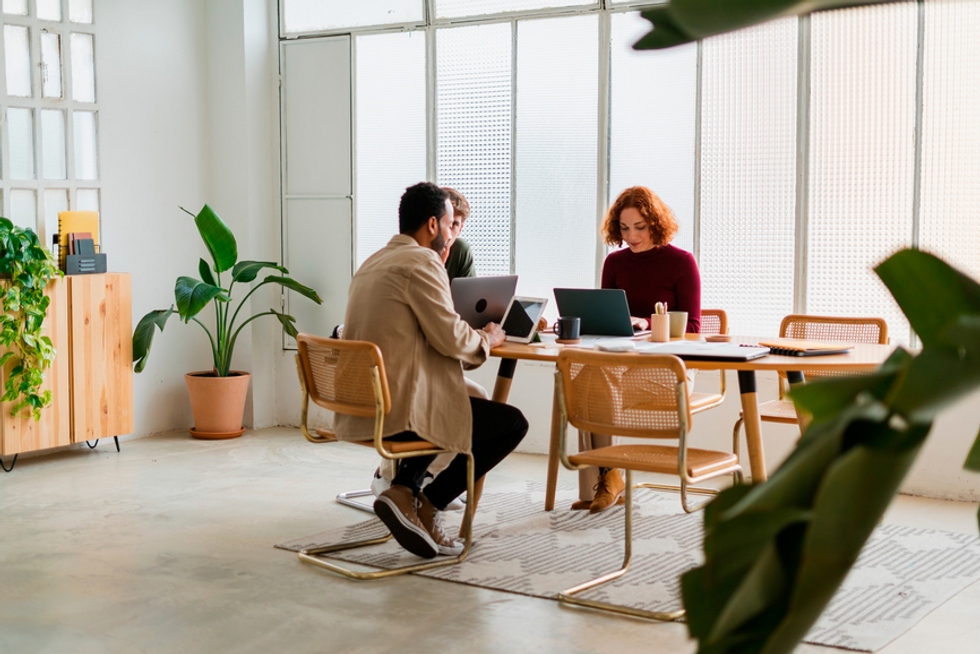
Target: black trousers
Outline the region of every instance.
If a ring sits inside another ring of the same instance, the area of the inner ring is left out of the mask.
[[[507,404],[471,397],[470,401],[472,413],[472,451],[475,463],[475,478],[479,479],[494,467],[516,448],[527,433],[528,423],[520,410]],[[425,495],[436,508],[442,510],[454,499],[466,490],[466,469],[467,461],[465,455],[457,455],[448,467],[437,476],[425,489]],[[425,472],[436,456],[425,456],[401,460],[398,471],[392,483],[406,486],[417,492],[424,478]],[[419,438],[414,432],[403,432],[388,438],[392,440],[413,440]]]

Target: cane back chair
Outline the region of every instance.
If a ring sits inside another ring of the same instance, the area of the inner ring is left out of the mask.
[[[296,359],[302,393],[301,416],[301,431],[308,440],[315,443],[338,442],[336,435],[328,429],[318,429],[311,435],[307,424],[309,404],[311,400],[320,407],[338,413],[374,419],[374,436],[372,441],[350,441],[355,444],[375,448],[384,459],[396,460],[440,454],[448,452],[424,440],[394,442],[383,438],[384,419],[391,409],[391,400],[381,350],[371,342],[322,338],[301,333],[297,337],[298,352]],[[465,537],[464,549],[457,557],[369,572],[358,572],[322,558],[322,554],[384,543],[393,537],[390,533],[383,537],[304,550],[298,553],[299,560],[353,579],[362,580],[381,578],[460,563],[468,556],[472,542],[471,526],[476,503],[468,503],[461,532]],[[472,454],[464,454],[467,458],[467,491],[472,497],[474,490],[474,460]]]
[[[848,343],[879,344],[889,344],[887,323],[882,318],[856,318],[817,316],[794,314],[783,318],[780,325],[779,334],[780,338],[787,338]],[[800,424],[794,403],[786,398],[790,384],[786,372],[779,372],[779,399],[765,402],[759,405],[760,421],[786,424]],[[846,372],[813,371],[802,371],[803,379],[824,378],[838,376],[848,376]],[[744,415],[740,413],[733,430],[733,440],[738,442]]]
[[[666,613],[651,612],[575,597],[580,593],[620,577],[629,569],[631,558],[633,484],[632,471],[679,474],[682,505],[687,512],[694,510],[686,504],[689,486],[723,475],[733,475],[737,484],[741,482],[743,472],[734,453],[688,448],[687,441],[692,416],[685,366],[679,358],[672,356],[605,353],[567,348],[560,353],[556,373],[560,414],[559,431],[559,454],[564,467],[574,470],[595,466],[626,469],[625,510],[625,558],[620,569],[563,591],[559,595],[559,601],[635,616],[659,620],[675,620],[683,615],[683,610]],[[595,433],[636,438],[677,440],[677,446],[638,444],[615,445],[569,455],[566,450],[568,424],[581,430]],[[717,494],[716,489],[703,489]]]

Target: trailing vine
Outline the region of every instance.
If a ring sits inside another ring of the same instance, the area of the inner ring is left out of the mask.
[[[40,419],[41,409],[49,406],[53,398],[50,390],[41,392],[40,388],[56,354],[51,339],[40,332],[51,299],[43,293],[49,281],[62,274],[49,250],[42,245],[34,231],[15,226],[10,220],[0,217],[0,266],[3,312],[0,316],[0,351],[5,352],[0,358],[1,367],[13,358],[13,363],[6,375],[3,394],[0,401],[17,401],[12,410],[13,416],[26,407],[31,410],[36,421]]]

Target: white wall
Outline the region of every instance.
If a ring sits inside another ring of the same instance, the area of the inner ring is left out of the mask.
[[[175,279],[184,274],[197,276],[198,259],[208,256],[191,217],[178,209],[178,204],[196,212],[208,201],[235,232],[241,258],[279,261],[277,57],[275,0],[167,0],[95,0],[95,15],[99,25],[97,62],[100,121],[103,232],[110,269],[132,273],[134,326],[147,311],[172,305]],[[204,332],[195,324],[183,325],[173,316],[163,334],[157,333],[146,370],[134,378],[136,436],[145,435],[192,425],[183,373],[211,368],[211,353]],[[233,366],[253,372],[253,392],[246,413],[246,424],[260,426],[276,425],[273,364],[280,348],[278,321],[263,317],[240,336]],[[277,291],[254,294],[253,310],[279,306]]]

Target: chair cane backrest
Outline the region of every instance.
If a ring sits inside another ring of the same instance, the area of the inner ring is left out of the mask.
[[[784,317],[780,326],[780,337],[819,341],[870,344],[888,344],[888,330],[886,322],[880,318],[855,318],[805,315],[795,314]],[[815,370],[809,371],[803,370],[805,378],[850,376],[854,373],[821,371]]]
[[[701,314],[700,333],[705,336],[710,335],[721,335],[728,334],[728,326],[727,315],[724,310],[718,310],[702,309]]]
[[[301,333],[297,337],[297,346],[310,399],[319,406],[338,413],[364,417],[375,417],[379,402],[383,407],[383,414],[387,415],[391,409],[390,395],[381,352],[377,345],[369,342],[323,338]]]
[[[689,429],[691,418],[687,400],[688,392],[685,366],[678,357],[603,353],[569,348],[560,352],[557,365],[561,376],[563,401],[569,423],[580,430],[614,436],[676,438]]]

